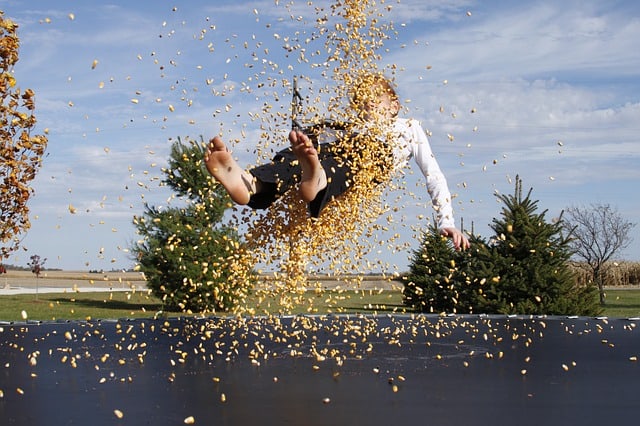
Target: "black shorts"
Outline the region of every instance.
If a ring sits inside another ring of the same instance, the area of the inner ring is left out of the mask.
[[[300,182],[301,168],[296,157],[291,148],[287,148],[277,153],[270,163],[258,166],[248,171],[261,183],[261,192],[252,195],[248,204],[252,209],[263,209],[267,208],[287,191],[295,187]],[[326,173],[327,179],[327,187],[320,191],[314,200],[309,203],[309,212],[312,217],[318,217],[325,206],[333,199],[342,194],[347,190],[352,172],[351,168],[344,160],[333,143],[317,145],[319,160]]]

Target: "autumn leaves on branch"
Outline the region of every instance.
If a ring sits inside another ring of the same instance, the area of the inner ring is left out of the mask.
[[[34,93],[31,89],[20,90],[13,75],[13,68],[18,59],[19,39],[16,32],[18,25],[4,17],[4,13],[0,10],[0,245],[0,261],[19,247],[20,235],[30,228],[28,201],[33,192],[30,184],[39,170],[48,141],[44,135],[31,135],[36,123]]]

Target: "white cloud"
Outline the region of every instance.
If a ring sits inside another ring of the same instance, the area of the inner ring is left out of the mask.
[[[595,10],[587,3],[575,8],[564,3],[550,2],[528,2],[514,4],[509,8],[497,10],[490,2],[480,16],[474,16],[456,25],[441,25],[421,31],[417,28],[411,27],[414,38],[430,43],[424,50],[424,57],[435,65],[432,74],[452,80],[480,81],[545,75],[549,77],[565,72],[588,73],[598,72],[607,75],[633,75],[640,64],[640,56],[628,54],[636,50],[634,46],[640,31],[640,19],[626,11],[617,11],[613,9]],[[413,73],[424,72],[424,67],[415,63],[405,65]],[[391,55],[392,60],[403,53]]]
[[[277,8],[272,0],[245,2],[192,2],[177,9],[144,2],[103,7],[95,2],[73,5],[73,9],[38,0],[5,7],[6,15],[16,14],[21,20],[22,51],[15,75],[21,86],[35,89],[39,126],[50,128],[49,156],[37,180],[33,211],[40,216],[37,227],[39,235],[28,236],[29,245],[45,247],[62,232],[45,233],[57,227],[78,230],[75,239],[94,260],[95,244],[115,246],[132,239],[130,217],[141,212],[144,201],[166,203],[167,191],[153,187],[167,156],[172,138],[223,135],[226,140],[241,139],[232,149],[242,164],[255,164],[258,148],[266,145],[260,125],[265,125],[270,149],[285,146],[289,96],[281,83],[296,74],[318,75],[319,71],[282,48],[285,37],[297,38],[310,51],[323,48],[323,42],[306,43],[305,38],[314,32],[315,7],[327,9],[331,1],[281,3]],[[421,120],[430,131],[433,148],[457,197],[455,210],[467,223],[486,224],[498,211],[493,191],[512,192],[514,176],[519,173],[542,201],[541,206],[555,213],[571,202],[607,201],[635,215],[640,211],[633,182],[639,181],[639,146],[640,86],[637,82],[640,56],[633,53],[640,34],[637,2],[553,1],[507,2],[404,0],[384,3],[393,7],[389,15],[399,32],[399,40],[390,41],[383,61],[404,68],[398,74],[400,96],[410,99],[409,114]],[[260,120],[262,104],[272,105],[280,114],[281,129]],[[420,226],[414,201],[407,199],[406,226]],[[408,177],[412,192],[421,193],[419,173]],[[103,241],[82,242],[84,234]],[[68,212],[69,203],[78,209],[74,216]],[[65,259],[73,264],[73,256],[65,253]],[[399,253],[398,261],[406,260],[406,253]],[[322,53],[309,60],[322,61]],[[52,24],[39,23],[50,16]],[[100,62],[91,70],[94,58]]]

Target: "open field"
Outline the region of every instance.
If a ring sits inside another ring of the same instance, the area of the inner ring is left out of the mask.
[[[94,273],[83,271],[43,271],[38,278],[31,271],[9,271],[5,274],[0,275],[0,294],[15,294],[25,292],[38,291],[44,293],[53,291],[58,292],[70,291],[74,292],[79,290],[88,291],[128,290],[133,288],[140,289],[146,289],[146,282],[141,274],[137,272],[116,272]]]
[[[135,318],[152,317],[162,311],[162,302],[147,292],[145,281],[140,273],[128,272],[94,273],[61,271],[48,271],[36,280],[34,275],[27,271],[11,271],[0,278],[0,321],[20,321],[24,319],[23,310],[29,320],[73,320]],[[321,282],[323,291],[318,292],[311,290],[299,296],[300,300],[296,307],[286,313],[297,314],[357,313],[400,313],[407,312],[402,303],[401,284],[378,277],[366,277],[358,291],[346,284],[325,277]],[[627,318],[640,317],[640,289],[633,285],[633,288],[612,288],[607,291],[607,304],[604,308],[603,316]],[[259,301],[251,297],[246,304],[259,315],[269,313],[278,314],[278,301],[273,297]],[[162,313],[162,315],[177,316],[181,313]],[[35,294],[36,284],[39,292]]]
[[[29,320],[69,320],[143,318],[153,317],[161,311],[162,307],[161,301],[145,291],[115,292],[59,293],[40,294],[37,299],[34,294],[24,294],[0,296],[0,321],[22,321],[24,310]],[[403,305],[401,292],[396,290],[380,291],[327,291],[319,293],[309,291],[303,295],[304,301],[288,313],[295,314],[360,313],[403,313],[407,312]],[[640,290],[609,290],[607,302],[602,315],[613,318],[640,318]],[[250,299],[247,304],[256,308],[256,314],[279,313],[274,307],[278,305],[274,297],[258,303],[255,299]],[[161,315],[180,316],[180,313],[162,313]]]
[[[603,315],[608,317],[629,318],[636,318],[640,317],[640,289],[608,289],[606,292],[606,304],[604,308]]]
[[[162,312],[162,302],[146,292],[117,292],[55,293],[40,294],[37,298],[35,294],[21,294],[0,296],[0,321],[23,321],[25,316],[30,320],[39,320],[44,321],[137,318],[147,318],[157,316],[179,316],[184,314],[176,312]],[[302,295],[303,301],[286,314],[366,313],[383,313],[406,312],[402,302],[401,291],[328,291],[320,293],[309,291]],[[256,314],[263,315],[268,313],[279,314],[279,304],[275,297],[258,300],[251,297],[247,302],[247,306],[255,309]]]
[[[49,321],[60,320],[117,319],[122,318],[144,318],[153,317],[156,312],[161,309],[161,302],[145,293],[141,292],[119,292],[57,293],[33,294],[20,294],[0,296],[0,320],[9,321],[33,320]]]
[[[19,321],[23,319],[23,310],[29,320],[65,320],[131,318],[151,317],[163,310],[161,301],[149,293],[143,275],[135,272],[119,272],[93,273],[77,271],[45,271],[38,279],[30,271],[10,271],[0,277],[0,321]],[[402,303],[401,284],[381,277],[369,276],[362,279],[356,292],[354,284],[321,276],[314,284],[324,291],[319,292],[312,290],[300,296],[296,308],[286,313],[298,314],[303,313],[323,314],[330,313],[347,313],[381,311],[405,311]],[[255,296],[247,301],[247,306],[258,314],[279,313],[280,302],[274,297],[268,297],[260,301]],[[259,287],[263,289],[270,287],[270,276],[265,276]],[[177,316],[182,313],[163,313],[162,315]]]
[[[72,292],[111,291],[142,290],[146,289],[146,282],[142,273],[136,272],[115,272],[93,273],[78,271],[44,271],[38,279],[31,271],[9,271],[8,273],[0,275],[0,295],[35,292],[36,288],[42,293],[71,291]],[[338,280],[333,277],[319,276],[309,283],[315,288],[316,283],[321,289],[344,289],[377,290],[381,289],[388,290],[402,290],[402,284],[379,275],[361,277],[357,286],[348,280],[348,276],[343,280]],[[272,276],[264,274],[258,287],[267,289],[271,284]]]

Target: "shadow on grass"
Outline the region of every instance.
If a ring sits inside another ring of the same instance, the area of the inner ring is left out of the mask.
[[[603,305],[601,305],[601,307],[606,308],[627,309],[636,309],[640,310],[640,303],[636,303],[632,304],[608,301]]]
[[[603,314],[608,316],[625,317],[635,317],[640,315],[640,304],[636,303],[631,304],[625,303],[608,302],[604,305],[601,305],[602,310]]]
[[[67,298],[55,298],[50,300],[53,302],[57,302],[61,304],[67,304],[75,306],[82,306],[87,308],[121,310],[144,310],[148,312],[158,311],[162,309],[162,303],[138,303],[129,301],[109,300],[75,299],[75,301],[71,301]]]

